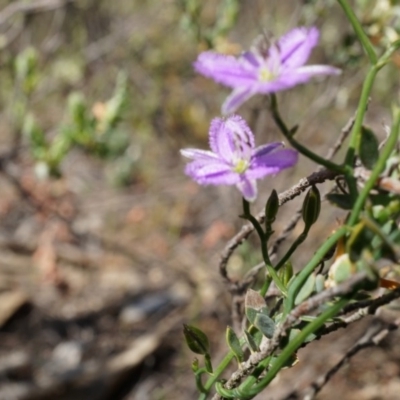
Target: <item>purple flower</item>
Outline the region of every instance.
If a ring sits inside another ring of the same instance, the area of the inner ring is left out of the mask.
[[[256,93],[267,94],[291,88],[299,84],[307,82],[313,75],[336,75],[342,73],[339,69],[324,65],[304,65],[308,59],[312,50],[318,43],[319,33],[318,29],[314,27],[309,28],[301,27],[292,30],[283,36],[265,51],[259,48],[254,48],[244,53],[237,58],[233,56],[220,54],[211,51],[207,51],[200,54],[194,65],[195,70],[201,74],[234,89],[230,96],[225,101],[222,107],[223,114],[230,114]]]
[[[204,185],[236,185],[246,200],[254,201],[257,195],[257,189],[256,180],[271,174],[276,174],[286,168],[293,166],[297,161],[298,155],[296,151],[291,149],[280,149],[284,145],[280,142],[275,142],[255,148],[254,136],[247,124],[240,116],[234,115],[224,119],[216,118],[211,122],[209,134],[211,151],[196,149],[182,149],[180,154],[192,160],[186,167],[185,173],[198,183]]]

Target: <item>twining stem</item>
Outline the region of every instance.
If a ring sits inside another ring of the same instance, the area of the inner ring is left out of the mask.
[[[323,326],[326,321],[336,315],[350,300],[348,299],[340,299],[333,305],[323,312],[313,321],[306,325],[298,335],[291,341],[288,344],[274,362],[264,378],[260,380],[260,382],[253,386],[246,394],[249,398],[253,397],[259,393],[274,379],[276,375],[285,365],[289,359],[303,343],[309,335],[313,333]]]
[[[277,100],[275,94],[270,94],[270,108],[271,114],[276,124],[281,132],[292,146],[302,154],[308,158],[330,170],[343,174],[345,171],[344,167],[319,156],[295,140],[293,136],[293,132],[287,127],[280,115],[278,107]]]
[[[326,241],[317,251],[309,262],[300,272],[289,287],[288,290],[288,296],[284,304],[284,315],[288,315],[293,308],[295,303],[295,299],[298,293],[310,275],[315,269],[319,264],[325,255],[337,242],[341,237],[345,235],[348,230],[348,226],[342,226],[331,235]]]
[[[377,180],[384,169],[386,164],[387,159],[389,158],[398,140],[399,131],[400,127],[400,109],[396,107],[393,111],[393,122],[390,134],[380,155],[374,168],[371,173],[370,177],[365,184],[359,195],[348,219],[348,225],[351,226],[355,225],[357,223],[359,215],[362,210],[368,196],[370,192],[374,186]]]
[[[368,57],[371,64],[377,64],[378,58],[372,44],[367,36],[364,31],[354,12],[346,0],[338,0],[338,1],[352,26],[366,53]]]

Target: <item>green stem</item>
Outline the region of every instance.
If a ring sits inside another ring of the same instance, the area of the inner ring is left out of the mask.
[[[310,230],[305,228],[304,230],[297,238],[286,253],[278,263],[275,267],[275,270],[278,271],[289,259],[296,250],[297,249],[299,245],[303,243],[307,237],[309,231]]]
[[[300,272],[289,287],[288,290],[288,296],[285,302],[284,311],[284,315],[288,315],[293,308],[294,307],[295,299],[299,291],[306,281],[310,275],[319,264],[322,260],[325,255],[337,242],[341,237],[345,235],[348,230],[348,226],[342,226],[329,237],[326,241],[317,251],[309,262]]]
[[[231,350],[223,359],[214,371],[214,373],[207,381],[203,386],[204,388],[204,392],[200,394],[199,399],[200,400],[206,400],[209,393],[211,389],[220,376],[224,371],[227,367],[234,357],[234,354]]]
[[[269,288],[272,281],[272,277],[269,275],[267,275],[263,285],[260,291],[261,296],[265,296]]]
[[[285,286],[277,274],[276,271],[271,265],[267,264],[266,263],[266,267],[269,274],[273,280],[278,289],[281,291],[282,295],[287,296],[287,290]]]
[[[378,58],[372,44],[365,33],[361,25],[352,9],[346,0],[338,0],[338,1],[351,24],[366,53],[369,59],[371,64],[377,64]]]
[[[273,93],[269,96],[271,100],[270,105],[271,114],[276,124],[279,128],[281,132],[292,146],[302,154],[308,158],[330,170],[335,171],[342,174],[345,172],[345,168],[324,158],[321,157],[302,145],[294,139],[292,131],[288,129],[286,125],[283,121],[280,115],[278,108],[276,97]]]
[[[396,145],[398,138],[400,126],[400,109],[396,107],[393,111],[393,122],[390,134],[377,162],[369,178],[365,184],[358,197],[349,217],[348,222],[348,226],[353,226],[357,223],[359,215],[363,207],[370,192],[374,186],[381,173],[384,169],[387,161]]]
[[[309,335],[313,333],[324,325],[325,322],[336,315],[349,301],[349,299],[341,299],[322,313],[313,321],[306,325],[304,329],[286,346],[271,367],[264,378],[247,392],[248,398],[253,397],[262,391],[275,377],[278,372],[284,367],[288,360],[303,343]]]
[[[202,383],[202,379],[201,379],[203,374],[206,373],[206,369],[204,368],[200,368],[195,374],[195,379],[197,390],[201,393],[206,393],[206,391]]]
[[[264,233],[264,232],[260,224],[255,217],[251,214],[249,202],[243,198],[243,213],[242,217],[250,221],[253,225],[259,236],[261,244],[262,254],[263,260],[266,266],[267,270],[269,274],[272,278],[276,285],[282,293],[283,295],[287,296],[287,291],[285,287],[280,279],[277,274],[271,263],[268,252],[268,237],[271,235]]]
[[[354,160],[358,153],[361,140],[361,130],[363,122],[367,108],[369,98],[372,87],[377,74],[380,68],[374,64],[369,70],[363,85],[361,94],[357,110],[356,118],[351,132],[349,141],[349,145],[346,156],[345,163],[348,166],[352,168],[354,165]],[[352,171],[347,171],[346,176],[353,176]]]
[[[268,252],[267,243],[267,239],[266,234],[265,234],[261,225],[255,217],[251,214],[250,209],[250,205],[248,201],[247,200],[243,198],[242,200],[243,204],[243,213],[242,217],[246,219],[251,222],[258,235],[260,239],[262,251],[263,260],[267,265],[271,265],[271,261],[270,261]]]
[[[237,397],[242,397],[246,398],[247,393],[257,381],[262,372],[269,366],[271,359],[271,357],[267,357],[267,358],[261,361],[251,375],[248,377],[246,379],[235,391],[234,389],[234,393],[237,393]]]

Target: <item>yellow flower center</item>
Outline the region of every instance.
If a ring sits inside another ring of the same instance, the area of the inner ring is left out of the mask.
[[[273,80],[274,76],[274,75],[268,68],[264,67],[260,69],[259,74],[259,80],[262,82],[267,82]]]
[[[247,169],[249,165],[248,161],[244,160],[238,160],[238,161],[233,169],[233,171],[240,174],[245,172]]]

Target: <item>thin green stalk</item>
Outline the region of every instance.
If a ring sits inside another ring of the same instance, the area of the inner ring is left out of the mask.
[[[263,285],[260,291],[261,296],[265,296],[269,288],[272,281],[272,277],[269,275],[267,275]]]
[[[336,244],[339,239],[345,235],[348,230],[348,226],[342,226],[329,237],[326,241],[317,251],[309,262],[300,272],[289,287],[288,290],[288,296],[284,304],[284,315],[288,315],[293,308],[297,294],[308,278],[309,276],[319,264],[327,252]]]
[[[271,101],[270,106],[271,114],[276,124],[279,128],[281,132],[292,146],[302,154],[308,158],[332,171],[336,171],[342,174],[345,172],[345,168],[324,158],[321,157],[302,145],[294,139],[293,135],[291,131],[286,125],[282,119],[279,112],[276,97],[273,93],[270,96]]]
[[[362,90],[359,102],[357,109],[357,113],[355,121],[350,135],[349,144],[345,160],[345,164],[353,169],[354,164],[354,160],[358,153],[361,140],[361,130],[363,122],[367,108],[369,98],[375,78],[380,68],[375,65],[370,68],[368,72],[365,80],[363,84]],[[352,176],[352,171],[346,171],[349,173],[345,174]]]
[[[400,110],[397,106],[393,112],[393,123],[390,134],[377,162],[369,178],[365,184],[358,197],[349,217],[348,221],[348,225],[351,226],[355,225],[357,223],[359,215],[362,210],[365,203],[370,192],[374,186],[379,176],[384,169],[386,164],[387,159],[389,158],[398,140],[399,131],[400,127]]]
[[[373,64],[377,64],[378,58],[372,44],[365,33],[361,25],[351,7],[346,0],[338,0],[338,1],[352,26],[366,53],[372,65]]]
[[[287,295],[287,290],[285,286],[277,274],[276,271],[271,265],[267,264],[266,263],[266,267],[269,274],[273,280],[275,284],[282,294],[283,295],[286,297]]]
[[[234,390],[234,393],[237,393],[238,397],[245,397],[246,393],[251,389],[253,385],[257,382],[258,378],[261,374],[269,365],[271,360],[271,356],[270,356],[260,362],[251,375],[245,379],[245,380],[238,388]]]
[[[275,270],[278,271],[289,259],[299,246],[299,245],[303,243],[307,237],[309,229],[305,228],[303,232],[298,236],[284,256],[281,259],[275,267]]]
[[[267,244],[267,240],[270,235],[265,234],[261,225],[253,215],[251,215],[249,202],[243,198],[243,213],[242,217],[250,221],[253,225],[258,234],[260,239],[263,259],[269,274],[272,278],[276,285],[279,289],[286,297],[287,291],[285,287],[281,281],[272,265],[269,257]]]
[[[243,213],[242,217],[246,219],[251,222],[258,235],[260,239],[263,259],[266,264],[267,265],[271,265],[271,261],[270,261],[268,252],[267,243],[267,238],[260,223],[258,221],[251,213],[250,210],[250,206],[249,202],[245,199],[244,198],[242,199],[243,205]]]
[[[304,329],[286,346],[271,367],[264,378],[247,392],[248,398],[253,397],[262,391],[275,377],[280,370],[284,367],[288,360],[303,343],[309,335],[313,333],[323,326],[325,322],[336,315],[350,300],[348,299],[341,299],[318,316],[315,320],[306,325]]]
[[[235,357],[234,354],[231,350],[223,359],[220,363],[215,369],[213,374],[207,381],[203,386],[204,388],[204,392],[200,394],[199,399],[200,400],[206,400],[209,393],[211,389],[220,376],[225,370],[234,357]]]

